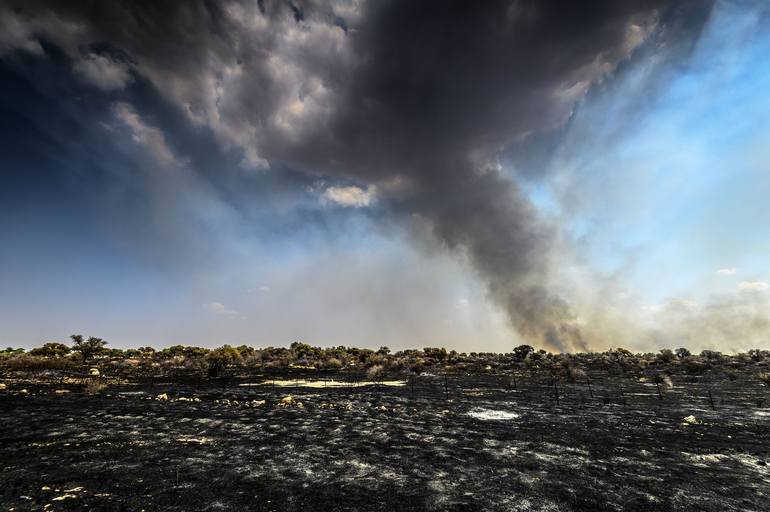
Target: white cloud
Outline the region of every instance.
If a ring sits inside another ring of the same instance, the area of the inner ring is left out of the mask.
[[[330,187],[325,190],[323,194],[324,199],[344,207],[348,207],[359,208],[368,206],[374,202],[376,198],[376,188],[370,185],[366,190],[356,186],[348,186],[346,187]]]
[[[133,140],[147,148],[152,155],[160,164],[168,166],[180,166],[184,164],[183,160],[178,159],[167,145],[162,131],[156,127],[147,125],[136,112],[131,105],[122,102],[115,105],[115,113],[118,119],[124,123],[131,131],[133,136]]]
[[[717,270],[717,273],[724,276],[731,276],[736,274],[737,272],[737,268],[733,267],[728,267],[730,268],[724,268]]]
[[[225,305],[219,302],[211,302],[213,303],[204,304],[204,307],[210,311],[218,315],[227,316],[236,316],[239,314],[237,311],[231,310],[226,308]]]
[[[92,85],[104,91],[120,90],[124,88],[131,82],[132,78],[127,64],[113,60],[106,56],[90,54],[79,60],[73,67],[74,71],[83,81]]]
[[[759,281],[744,281],[739,284],[739,289],[746,291],[762,291],[767,290],[769,286],[767,282]]]

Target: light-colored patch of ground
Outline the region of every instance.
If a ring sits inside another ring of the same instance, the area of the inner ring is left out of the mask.
[[[243,383],[238,385],[241,387],[273,386],[282,387],[296,387],[319,388],[350,388],[379,385],[393,387],[402,387],[406,385],[406,381],[401,380],[383,381],[370,381],[348,382],[332,380],[307,380],[303,379],[295,380],[283,380],[277,379],[275,380],[269,380],[258,383]]]
[[[729,456],[725,454],[714,453],[712,454],[695,454],[691,453],[683,452],[683,457],[687,460],[694,463],[707,464],[713,464],[718,463],[724,459],[729,458]]]
[[[511,511],[516,512],[559,512],[564,510],[552,502],[544,502],[538,503],[526,498],[523,498],[511,504]]]
[[[182,437],[177,438],[177,442],[184,444],[200,445],[204,444],[208,444],[213,442],[213,438],[207,437],[180,436]]]
[[[521,416],[517,413],[508,411],[479,408],[475,408],[467,412],[467,415],[479,420],[488,421],[499,421],[512,420]]]
[[[749,470],[760,474],[763,476],[770,476],[770,470],[766,464],[762,464],[763,460],[755,456],[746,454],[736,453],[727,454],[723,453],[697,454],[686,452],[682,452],[683,458],[695,466],[704,467],[715,465],[722,464],[726,461],[736,461]]]
[[[589,453],[587,450],[575,447],[545,442],[543,446],[553,453],[560,454],[566,454],[578,456],[588,457]]]

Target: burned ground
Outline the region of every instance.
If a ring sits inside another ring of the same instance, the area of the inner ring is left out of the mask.
[[[98,394],[86,395],[77,384],[10,382],[0,396],[1,501],[4,510],[491,510],[524,511],[594,510],[768,510],[770,493],[770,408],[765,408],[766,391],[748,377],[729,380],[690,379],[660,391],[655,384],[607,374],[591,374],[591,390],[585,382],[551,384],[546,380],[489,376],[423,376],[405,387],[312,388],[232,385],[228,388],[174,384],[115,384]]]

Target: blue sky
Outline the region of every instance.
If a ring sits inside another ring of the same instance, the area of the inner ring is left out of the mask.
[[[718,3],[689,60],[676,69],[665,71],[664,83],[651,84],[648,78],[653,66],[631,69],[606,95],[589,99],[574,118],[571,138],[592,137],[563,147],[563,155],[554,166],[562,183],[566,193],[581,196],[575,211],[568,211],[573,232],[588,232],[590,259],[598,269],[611,272],[629,263],[627,287],[643,301],[654,304],[676,295],[702,299],[711,294],[733,291],[742,280],[768,280],[766,227],[770,218],[766,202],[770,180],[766,147],[770,102],[765,92],[770,84],[769,43],[765,27],[756,10],[741,3]],[[720,268],[737,268],[739,272],[728,278],[714,273]],[[628,115],[635,102],[644,102],[644,109]]]
[[[413,73],[401,81],[361,63],[360,55],[381,56],[377,29],[404,15],[332,2],[333,12],[371,37],[332,24],[321,6],[298,21],[290,11],[265,12],[234,0],[222,15],[232,33],[176,44],[174,30],[154,47],[75,9],[51,17],[52,7],[1,8],[0,75],[5,92],[0,99],[0,344],[30,347],[77,332],[104,337],[116,346],[187,344],[286,345],[299,339],[316,344],[402,348],[441,345],[465,351],[506,350],[524,341],[551,349],[605,348],[622,344],[643,351],[678,344],[697,349],[741,350],[770,342],[770,277],[768,136],[770,128],[770,37],[767,8],[760,2],[718,0],[710,9],[611,12],[586,14],[585,30],[597,39],[596,48],[563,35],[559,14],[542,13],[543,31],[503,62],[527,61],[527,51],[545,60],[555,47],[558,61],[530,83],[514,84],[506,73],[479,68],[493,52],[473,38],[468,59],[444,54],[465,51],[449,44],[436,59],[413,63],[417,70],[390,65],[388,73]],[[520,301],[533,291],[545,290],[544,311],[534,311]],[[436,61],[467,72],[448,88]],[[447,92],[427,102],[422,86]],[[470,92],[469,107],[458,107],[455,95]],[[63,20],[78,21],[81,31],[69,31]],[[427,24],[453,22],[448,16]]]

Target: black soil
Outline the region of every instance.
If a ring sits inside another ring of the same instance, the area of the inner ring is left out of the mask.
[[[460,510],[475,511],[663,510],[770,511],[770,411],[763,402],[763,390],[748,381],[684,383],[659,391],[654,384],[595,375],[590,390],[583,383],[557,384],[506,381],[492,377],[451,377],[421,377],[416,387],[361,387],[354,389],[328,389],[255,387],[205,388],[175,385],[113,386],[94,396],[72,384],[69,393],[54,393],[62,386],[12,382],[0,395],[0,502],[3,510],[195,510],[338,511]],[[279,399],[291,395],[294,402],[283,406]],[[156,398],[166,392],[168,400]]]

